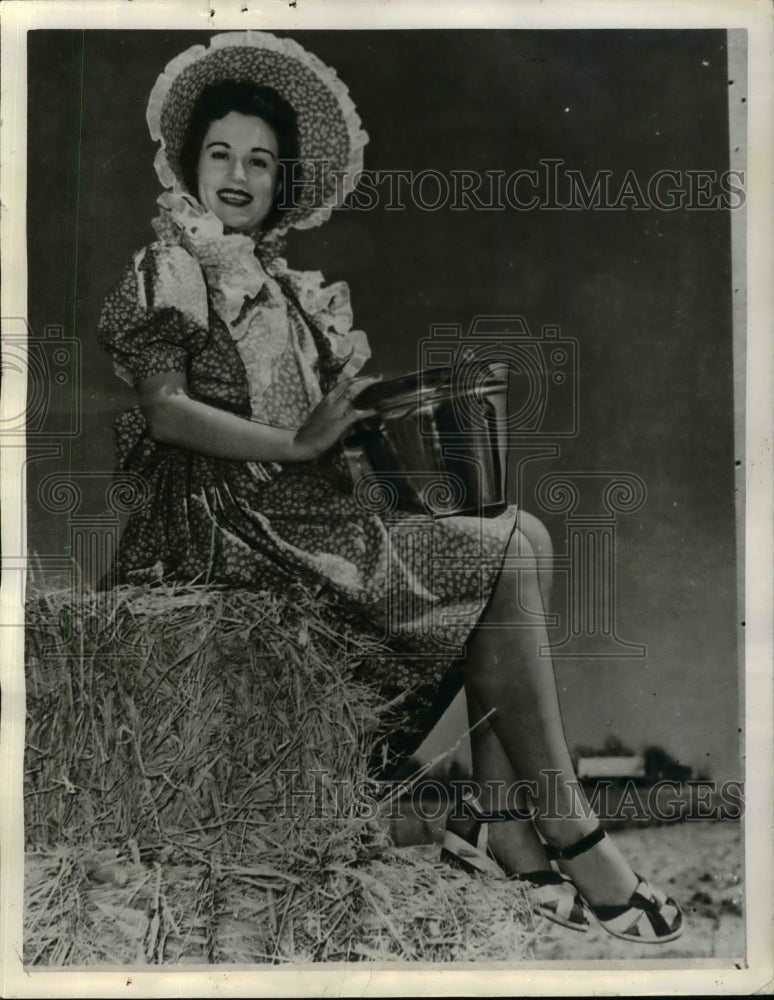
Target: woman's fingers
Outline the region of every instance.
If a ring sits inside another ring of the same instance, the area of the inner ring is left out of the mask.
[[[357,409],[353,403],[353,399],[368,386],[380,381],[383,376],[378,376],[351,377],[343,380],[331,389],[310,416],[304,427],[304,437],[311,440],[319,440],[324,451],[338,440],[353,423],[376,414],[374,409]]]
[[[372,409],[356,409],[355,405],[355,401],[360,394],[368,387],[377,383],[382,380],[382,375],[362,377],[354,380],[345,394],[345,398],[348,399],[350,408],[358,414],[358,419],[368,416],[373,415],[376,411]]]
[[[376,383],[382,379],[381,375],[376,376],[350,377],[337,384],[329,393],[325,401],[330,408],[332,417],[338,421],[345,419],[349,422],[363,417],[372,415],[374,411],[368,410],[356,410],[353,401],[366,387]],[[351,421],[349,418],[351,414],[355,414]]]
[[[373,375],[371,376],[362,376],[352,380],[351,392],[352,398],[356,397],[359,394],[367,387],[383,380],[383,375]]]
[[[330,394],[337,400],[344,398],[353,399],[368,386],[376,383],[382,380],[383,376],[379,375],[371,376],[349,377],[336,385]]]
[[[379,411],[374,408],[364,408],[362,409],[355,407],[351,402],[344,412],[343,417],[347,419],[351,422],[368,418],[377,415]]]
[[[336,385],[329,393],[324,402],[328,404],[335,412],[340,413],[342,409],[346,409],[351,406],[352,399],[356,393],[352,388],[352,379]]]
[[[376,415],[377,411],[372,409],[364,410],[359,410],[351,407],[346,413],[342,415],[341,420],[343,423],[342,433],[352,425],[361,420],[371,416]]]

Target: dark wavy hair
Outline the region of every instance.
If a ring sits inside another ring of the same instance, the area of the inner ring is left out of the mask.
[[[202,91],[194,107],[179,157],[182,180],[189,193],[198,198],[198,165],[202,145],[207,131],[212,122],[222,119],[231,112],[258,117],[272,128],[277,138],[279,159],[278,185],[274,203],[264,222],[265,228],[270,229],[279,222],[283,213],[294,207],[283,198],[280,204],[280,190],[290,190],[290,185],[284,183],[285,178],[292,178],[292,169],[299,156],[297,116],[291,105],[273,88],[239,80],[224,80],[207,86]]]

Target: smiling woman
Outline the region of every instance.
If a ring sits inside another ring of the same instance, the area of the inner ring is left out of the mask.
[[[397,510],[381,513],[354,493],[339,439],[354,422],[373,412],[355,409],[355,397],[374,377],[354,378],[370,354],[365,335],[355,330],[344,282],[324,288],[320,273],[292,271],[278,252],[287,228],[307,229],[326,219],[359,173],[366,136],[344,86],[330,69],[291,40],[250,32],[217,36],[170,62],[151,95],[147,118],[162,144],[155,164],[164,185],[156,241],[137,253],[105,305],[98,332],[120,375],[135,387],[139,405],[117,425],[121,469],[144,483],[147,502],[130,514],[121,539],[113,580],[126,583],[207,582],[220,586],[283,592],[298,579],[389,640],[400,651],[432,655],[413,666],[396,659],[392,672],[403,687],[464,688],[476,733],[473,750],[477,789],[448,820],[443,858],[471,873],[486,871],[525,882],[535,912],[572,930],[585,932],[592,914],[611,935],[633,942],[665,943],[681,935],[682,917],[678,904],[635,874],[609,839],[578,791],[563,728],[554,673],[541,650],[548,646],[543,604],[550,588],[551,543],[540,521],[510,504],[492,517],[415,515]],[[279,165],[298,155],[302,184],[290,206],[278,206]],[[428,558],[416,546],[418,526],[431,537]],[[512,793],[529,788],[530,808]],[[466,658],[459,663],[456,652],[469,640]]]

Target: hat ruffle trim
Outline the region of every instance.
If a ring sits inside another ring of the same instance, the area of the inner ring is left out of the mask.
[[[329,219],[334,208],[339,207],[356,186],[359,176],[363,169],[363,151],[368,139],[347,88],[332,69],[293,40],[288,38],[279,38],[269,33],[249,30],[244,32],[226,32],[211,37],[209,47],[195,45],[181,53],[169,62],[156,81],[150,95],[146,113],[146,118],[152,139],[160,143],[154,161],[154,167],[161,184],[175,195],[186,193],[167,158],[161,127],[162,109],[176,77],[185,69],[216,50],[231,47],[252,47],[272,51],[301,63],[318,77],[334,96],[340,107],[346,126],[350,144],[348,161],[332,200],[321,205],[311,206],[305,214],[288,221],[281,221],[273,228],[272,233],[281,234],[292,228],[303,230],[316,227]]]

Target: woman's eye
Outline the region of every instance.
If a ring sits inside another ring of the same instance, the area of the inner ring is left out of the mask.
[[[228,155],[225,151],[221,150],[216,150],[211,153],[213,159],[227,159]]]
[[[255,158],[250,161],[253,166],[263,167],[267,167],[267,161],[262,158]]]

